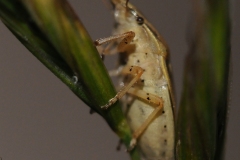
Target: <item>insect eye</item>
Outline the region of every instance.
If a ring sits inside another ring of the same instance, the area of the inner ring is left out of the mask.
[[[143,18],[138,16],[137,19],[136,19],[138,24],[141,25],[144,23],[144,19]]]

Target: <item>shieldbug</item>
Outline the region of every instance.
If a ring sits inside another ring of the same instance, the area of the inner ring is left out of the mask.
[[[119,76],[124,85],[116,95],[105,105],[101,108],[107,108],[121,98],[122,102],[124,104],[128,122],[133,132],[133,137],[130,144],[129,149],[130,150],[137,144],[140,148],[145,158],[149,160],[170,160],[174,159],[174,114],[173,110],[174,106],[174,100],[171,79],[169,73],[169,66],[168,49],[165,42],[153,27],[133,5],[124,0],[111,0],[114,9],[115,23],[115,27],[113,32],[113,36],[96,40],[94,45],[99,46],[109,43],[103,52],[103,54],[114,53],[119,53],[119,69],[115,72],[111,72]]]

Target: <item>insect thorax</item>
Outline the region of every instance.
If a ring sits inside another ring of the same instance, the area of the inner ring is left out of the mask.
[[[157,42],[150,37],[153,35],[149,35],[149,31],[146,26],[147,25],[142,24],[138,24],[137,19],[136,21],[136,16],[131,13],[128,13],[130,9],[126,10],[127,9],[115,10],[115,15],[116,23],[119,23],[115,27],[114,32],[113,30],[113,35],[121,34],[130,31],[132,31],[136,34],[132,42],[122,48],[119,48],[118,52],[122,52],[118,55],[120,56],[119,63],[120,66],[138,66],[144,69],[144,72],[140,80],[144,81],[144,85],[153,87],[166,85],[166,81],[163,75],[161,68],[161,64],[160,58],[162,58],[159,52],[158,47],[159,44],[155,43]]]

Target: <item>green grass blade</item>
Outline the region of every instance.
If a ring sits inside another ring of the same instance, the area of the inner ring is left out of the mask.
[[[117,133],[124,143],[128,146],[131,136],[131,132],[126,122],[119,103],[114,104],[107,112],[99,107],[106,104],[109,99],[113,97],[116,93],[105,67],[90,37],[66,0],[25,0],[21,1],[17,0],[0,0],[0,15],[1,19],[17,38],[49,69],[59,78],[79,97],[88,105],[100,114],[107,122],[113,131]],[[135,160],[140,159],[136,149],[131,154],[131,158]],[[73,76],[78,76],[78,81],[76,84]]]
[[[200,12],[197,17],[197,23],[195,35],[188,55],[186,61],[184,77],[184,89],[181,101],[181,104],[178,115],[177,134],[177,139],[176,143],[177,149],[177,156],[179,160],[199,160],[208,159],[215,160],[222,159],[224,144],[228,98],[228,89],[230,50],[230,34],[229,13],[228,9],[229,5],[227,0],[210,0],[196,3]]]

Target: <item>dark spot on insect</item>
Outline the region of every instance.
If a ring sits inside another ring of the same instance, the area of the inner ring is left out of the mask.
[[[164,142],[167,143],[167,140],[165,138]]]
[[[128,44],[128,41],[125,37],[122,41],[123,43]]]
[[[148,98],[146,99],[150,101],[151,100],[150,97],[146,97]]]
[[[145,53],[146,56],[148,53]]]
[[[144,23],[144,19],[142,17],[138,16],[136,19],[137,23],[140,25],[142,25]]]
[[[132,65],[131,68],[129,70],[131,73],[132,69]]]
[[[164,129],[165,128],[168,126],[164,125]]]
[[[149,93],[146,94],[149,95]]]
[[[144,83],[144,79],[142,79],[141,82]]]
[[[137,63],[141,62],[139,61],[141,60],[137,60]]]
[[[163,115],[165,112],[166,111],[162,111]]]

